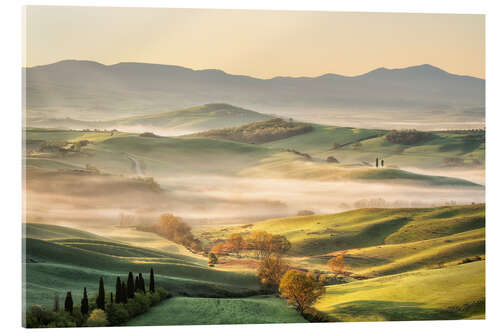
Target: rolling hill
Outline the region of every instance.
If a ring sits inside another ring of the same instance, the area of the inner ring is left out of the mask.
[[[240,142],[255,144],[259,144],[278,140],[299,135],[313,131],[313,127],[308,124],[289,122],[279,118],[274,118],[266,121],[257,122],[241,126],[222,129],[216,129],[199,133],[192,134],[191,137],[203,137]]]
[[[464,147],[467,134],[437,133],[438,138],[416,145],[405,146],[402,151],[399,145],[388,143],[383,136],[385,131],[313,125],[312,130],[302,134],[292,131],[293,136],[261,144],[251,144],[228,140],[226,131],[214,131],[222,134],[225,139],[205,138],[201,134],[177,137],[144,136],[130,133],[102,131],[72,131],[50,130],[30,128],[26,132],[27,147],[32,151],[27,160],[27,165],[43,166],[55,169],[68,167],[83,168],[89,163],[106,172],[118,174],[135,173],[136,169],[131,167],[130,155],[135,157],[147,170],[147,174],[156,177],[175,174],[204,174],[233,175],[262,178],[286,178],[302,180],[380,182],[389,181],[402,184],[433,186],[457,186],[474,187],[478,184],[462,179],[422,174],[398,169],[398,167],[417,167],[426,168],[447,167],[446,158],[459,161],[460,166],[480,166],[484,157],[484,141],[477,140]],[[37,152],[42,142],[59,142],[73,144],[83,141],[90,142],[78,152],[60,153],[54,152]],[[258,127],[254,130],[236,132],[239,136],[250,133],[248,139],[254,139],[260,124],[268,124],[274,120],[243,125],[235,130]],[[375,156],[385,157],[387,168],[372,168]],[[327,156],[335,156],[341,163],[326,163]],[[332,150],[331,143],[335,139],[342,147]],[[363,148],[373,141],[377,144],[368,149]],[[362,143],[361,148],[352,147],[353,142]],[[278,127],[278,136],[284,133],[280,132],[282,128]]]
[[[177,66],[137,63],[120,63],[108,66],[90,61],[65,60],[57,63],[23,69],[26,78],[27,108],[29,117],[46,118],[61,118],[70,117],[82,120],[110,120],[119,117],[145,115],[218,101],[304,120],[334,124],[358,124],[364,127],[407,127],[412,123],[416,127],[479,127],[484,121],[484,80],[476,78],[451,74],[430,65],[422,65],[398,69],[380,68],[362,75],[351,77],[332,74],[327,74],[317,77],[278,77],[270,79],[260,79],[247,76],[228,74],[219,70],[194,70]]]
[[[29,125],[35,127],[63,128],[70,129],[84,129],[86,128],[111,129],[115,128],[123,131],[130,130],[134,132],[147,131],[153,131],[161,133],[183,133],[237,126],[260,121],[271,119],[271,116],[262,114],[257,112],[221,103],[212,103],[180,110],[171,111],[116,119],[104,121],[86,121],[69,118],[49,118],[29,119]]]
[[[339,321],[385,321],[466,319],[472,317],[476,319],[484,318],[485,308],[485,263],[482,261],[437,269],[416,271],[339,285],[328,286],[325,295],[319,299],[314,307]]]
[[[135,273],[148,272],[152,266],[155,271],[155,277],[159,284],[175,295],[184,295],[208,297],[213,296],[245,296],[255,294],[260,287],[256,278],[253,274],[221,271],[209,268],[206,263],[198,258],[130,245],[110,240],[104,240],[98,236],[70,228],[27,224],[25,237],[23,241],[23,259],[25,263],[26,281],[22,284],[26,294],[26,305],[37,304],[51,305],[55,293],[62,294],[69,290],[73,291],[74,302],[80,303],[80,290],[86,287],[91,295],[97,292],[98,279],[103,276],[106,290],[113,290],[117,275],[126,276],[130,270]]]
[[[366,248],[391,244],[402,244],[429,240],[444,237],[475,230],[484,230],[485,222],[485,209],[484,205],[477,205],[430,208],[379,209],[375,208],[355,210],[334,214],[290,217],[259,222],[243,227],[228,227],[223,230],[215,229],[211,237],[215,239],[225,238],[228,234],[238,232],[246,234],[256,231],[265,231],[286,236],[292,244],[291,253],[297,256],[318,256],[337,251]],[[482,239],[484,247],[484,235],[473,235],[471,239]],[[441,243],[451,245],[446,242],[444,238]],[[418,247],[428,248],[429,244]],[[464,237],[464,241],[470,238]]]

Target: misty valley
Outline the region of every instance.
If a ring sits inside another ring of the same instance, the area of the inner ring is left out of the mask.
[[[24,212],[23,217],[24,325],[30,327],[121,326],[417,320],[482,319],[485,314],[485,168],[484,80],[451,74],[429,65],[390,70],[382,68],[353,78],[330,74],[314,78],[287,78],[262,79],[173,66],[127,63],[106,66],[93,61],[68,61],[23,69],[27,99],[23,136]]]

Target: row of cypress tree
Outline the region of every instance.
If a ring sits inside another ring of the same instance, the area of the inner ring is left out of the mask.
[[[114,302],[126,304],[128,299],[134,297],[135,292],[141,292],[146,293],[145,283],[141,272],[134,280],[133,273],[129,271],[127,283],[121,281],[119,275],[116,280],[115,293],[115,299],[113,299],[113,293],[110,294],[110,301],[112,305]],[[103,279],[102,276],[99,280],[99,289],[96,301],[97,308],[104,310],[105,308],[105,292]],[[85,286],[82,300],[81,301],[81,313],[86,316],[89,312],[89,303],[86,288]],[[72,313],[73,311],[73,302],[71,292],[67,291],[64,307],[65,311]],[[153,269],[151,267],[149,281],[149,293],[155,293],[155,282]],[[58,298],[55,299],[55,310],[58,311]]]

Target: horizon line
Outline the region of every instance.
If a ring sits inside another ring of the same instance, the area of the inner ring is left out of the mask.
[[[106,67],[110,67],[122,64],[137,64],[154,65],[180,68],[198,72],[209,71],[218,71],[230,76],[242,77],[246,77],[261,80],[287,79],[315,79],[330,75],[346,78],[354,78],[366,75],[373,72],[383,70],[391,71],[398,70],[402,70],[420,67],[429,67],[437,69],[447,74],[452,75],[477,79],[485,81],[485,78],[469,75],[451,73],[441,68],[428,63],[424,63],[405,67],[398,67],[390,68],[383,66],[378,67],[363,73],[356,75],[345,75],[328,72],[317,76],[282,76],[280,75],[269,78],[265,78],[243,74],[235,74],[229,73],[221,69],[214,68],[196,69],[184,66],[178,65],[133,61],[123,61],[107,65],[98,61],[82,59],[63,59],[52,63],[30,66],[22,66],[22,69],[30,69],[49,66],[64,62],[81,62],[94,63]]]

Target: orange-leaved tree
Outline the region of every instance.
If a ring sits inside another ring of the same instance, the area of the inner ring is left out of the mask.
[[[279,287],[282,276],[286,273],[289,267],[282,259],[280,255],[274,255],[263,259],[260,263],[257,272],[260,279],[262,283],[269,286],[277,292]]]
[[[288,303],[295,303],[297,311],[303,314],[305,310],[309,307],[325,292],[325,288],[311,276],[302,272],[294,270],[288,270],[281,279],[279,290],[281,296],[288,298]]]
[[[247,249],[255,251],[256,256],[261,259],[267,257],[271,253],[272,245],[272,235],[264,231],[255,231],[249,235],[246,241],[247,245]]]
[[[215,255],[219,256],[227,253],[227,251],[226,247],[224,243],[218,243],[211,248],[211,253],[212,251]]]
[[[242,233],[236,233],[234,234],[230,234],[226,242],[226,244],[228,251],[233,252],[239,257],[242,250],[243,250],[245,243],[244,245],[244,240],[242,235],[240,234]]]
[[[343,253],[331,258],[328,262],[328,265],[331,271],[337,276],[344,273],[345,264],[344,263],[344,258]]]

